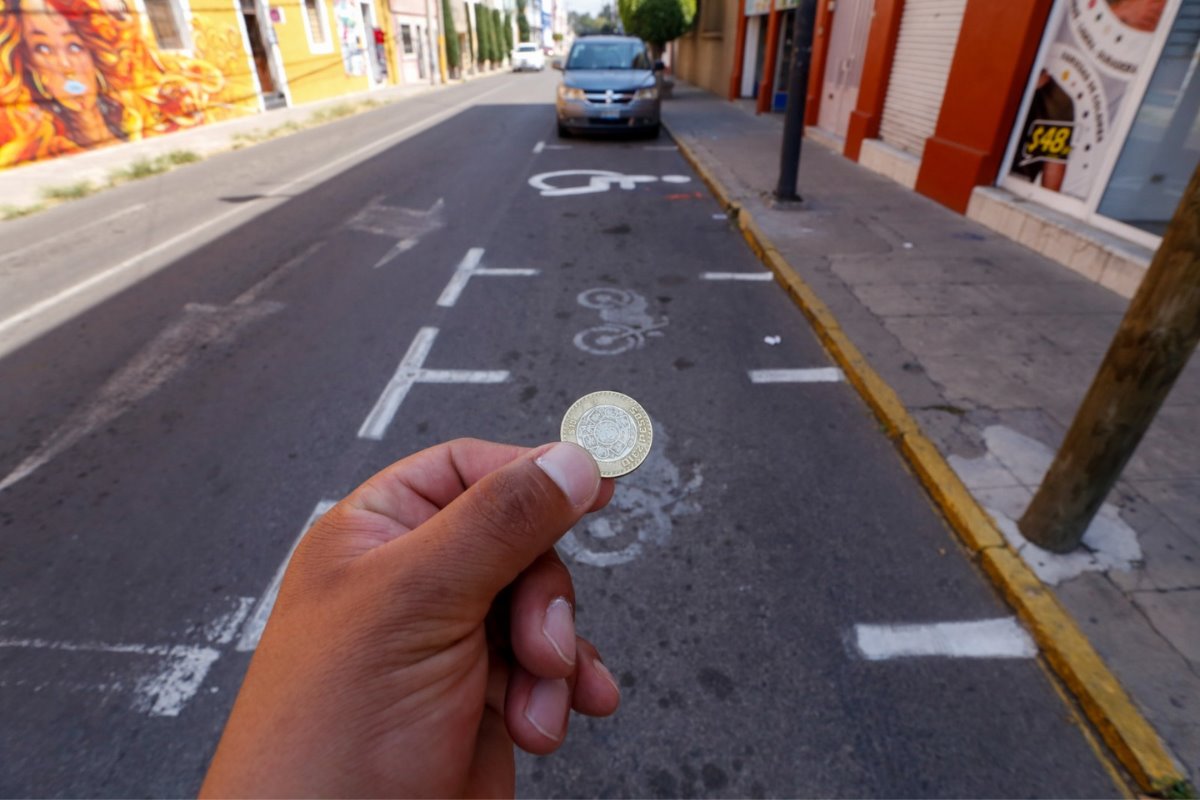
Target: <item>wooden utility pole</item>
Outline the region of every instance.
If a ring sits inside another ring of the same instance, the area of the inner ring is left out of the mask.
[[[1156,414],[1200,339],[1200,168],[1197,168],[1088,392],[1040,488],[1018,524],[1023,536],[1042,548],[1061,553],[1075,548]]]

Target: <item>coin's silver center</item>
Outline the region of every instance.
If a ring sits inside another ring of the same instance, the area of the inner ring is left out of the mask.
[[[579,421],[576,433],[579,443],[599,461],[616,461],[626,456],[633,450],[637,440],[637,426],[633,417],[622,408],[611,405],[598,405],[583,413]]]

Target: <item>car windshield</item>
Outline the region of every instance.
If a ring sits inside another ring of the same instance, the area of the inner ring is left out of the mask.
[[[571,51],[566,66],[567,70],[650,70],[650,65],[644,47],[640,42],[629,41],[627,42],[576,42]]]

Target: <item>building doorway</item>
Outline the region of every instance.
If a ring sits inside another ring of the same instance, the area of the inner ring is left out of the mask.
[[[841,138],[846,136],[849,116],[856,106],[874,0],[840,0],[833,15],[821,97],[818,113],[818,127]]]
[[[264,37],[262,21],[258,11],[256,0],[241,0],[241,10],[245,29],[265,108],[269,109],[286,106],[286,99],[279,81],[276,80],[276,71],[271,52],[267,43],[268,39]]]

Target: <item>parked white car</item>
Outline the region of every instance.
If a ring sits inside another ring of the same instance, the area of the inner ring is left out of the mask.
[[[514,71],[533,70],[542,71],[545,66],[545,56],[538,44],[526,42],[518,44],[511,54],[511,61]]]

